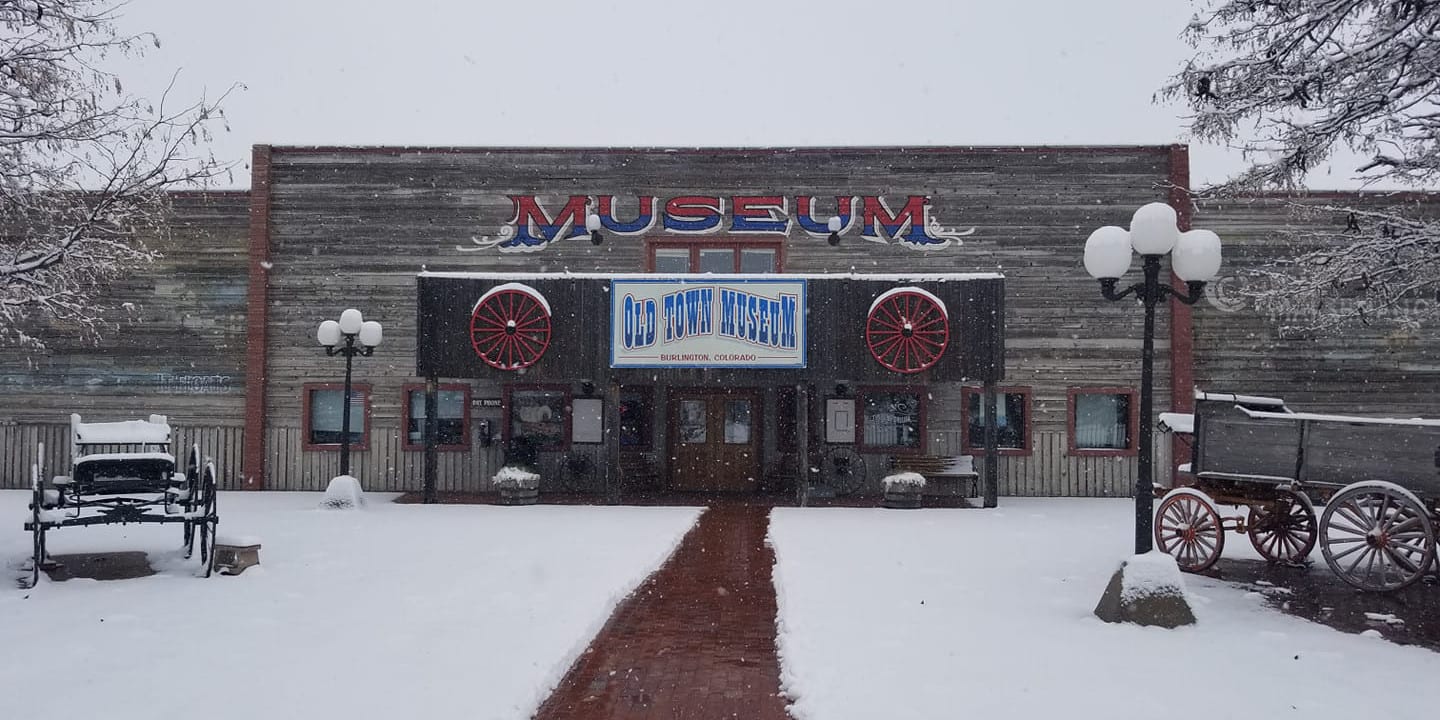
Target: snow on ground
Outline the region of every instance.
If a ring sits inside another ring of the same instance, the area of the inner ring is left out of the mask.
[[[949,719],[958,717],[1195,719],[1279,717],[1316,718],[1421,717],[1440,705],[1440,654],[1371,637],[1343,633],[1266,608],[1258,594],[1218,581],[1186,574],[1199,625],[1173,630],[1104,623],[1091,614],[1115,568],[1133,551],[1133,504],[1127,500],[1001,498],[995,510],[776,509],[769,534],[776,551],[782,678],[799,720]],[[1230,534],[1225,557],[1258,557],[1243,537]]]
[[[366,510],[342,513],[319,511],[320,493],[221,493],[221,533],[255,535],[262,543],[261,564],[236,577],[192,578],[195,563],[181,565],[172,555],[182,533],[179,526],[64,528],[49,535],[52,553],[147,550],[162,573],[137,580],[47,582],[30,591],[14,590],[8,579],[29,552],[29,535],[21,530],[28,492],[0,492],[0,718],[103,718],[107,720],[303,718],[528,718],[626,594],[665,559],[700,513],[695,508],[427,506],[389,504],[390,496],[372,494]]]

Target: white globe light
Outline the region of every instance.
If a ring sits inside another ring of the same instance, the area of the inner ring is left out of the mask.
[[[363,323],[363,317],[361,311],[351,308],[342,312],[339,321],[340,330],[347,335],[353,335],[358,333]]]
[[[1222,260],[1221,240],[1213,231],[1197,229],[1182,233],[1173,251],[1172,260],[1172,270],[1183,281],[1211,281],[1218,275]]]
[[[1131,241],[1136,252],[1143,255],[1162,255],[1171,251],[1178,239],[1179,235],[1176,211],[1167,204],[1157,202],[1144,205],[1135,212],[1130,225]]]
[[[317,339],[320,345],[328,347],[332,347],[338,345],[341,339],[341,330],[339,325],[336,321],[330,320],[322,322],[319,326],[317,333]]]
[[[842,219],[838,216],[832,216],[828,219],[827,228],[830,233],[839,232],[842,228]]]
[[[596,214],[591,213],[586,216],[585,225],[587,231],[592,232],[598,231],[602,229],[602,222],[600,217]]]
[[[1130,233],[1122,228],[1114,226],[1104,226],[1092,232],[1086,242],[1084,253],[1084,262],[1087,272],[1097,279],[1109,279],[1122,277],[1129,269],[1132,255]]]
[[[375,321],[367,321],[362,324],[359,333],[359,340],[363,346],[376,347],[381,343],[382,337],[382,328],[381,324]]]

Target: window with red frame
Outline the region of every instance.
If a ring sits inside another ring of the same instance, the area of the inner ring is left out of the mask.
[[[569,390],[561,387],[513,386],[509,389],[507,404],[508,431],[506,439],[526,438],[541,450],[563,450],[569,446]]]
[[[924,407],[922,395],[919,391],[872,389],[858,393],[862,430],[862,445],[866,447],[921,450],[923,446],[924,428]]]
[[[303,428],[306,449],[325,449],[338,448],[343,441],[344,401],[344,386],[328,384],[306,384],[304,388]],[[368,445],[368,426],[370,391],[369,385],[352,385],[351,392],[349,443],[353,449],[362,449]]]
[[[439,450],[469,450],[469,422],[470,386],[462,384],[448,384],[437,387],[437,418],[436,445]],[[423,450],[426,403],[424,386],[408,384],[405,388],[406,425],[404,450]]]
[[[782,244],[780,240],[753,240],[737,242],[706,240],[656,240],[648,244],[647,268],[651,272],[666,274],[703,273],[727,274],[744,273],[774,273],[783,271]]]
[[[1030,418],[1031,394],[1029,388],[997,388],[996,427],[997,449],[1013,453],[1028,451],[1030,447]],[[965,398],[964,451],[984,451],[984,394],[982,388],[967,388],[962,391]]]
[[[1136,393],[1132,390],[1121,388],[1080,388],[1070,390],[1069,410],[1071,450],[1079,454],[1128,454],[1135,452],[1136,438]]]

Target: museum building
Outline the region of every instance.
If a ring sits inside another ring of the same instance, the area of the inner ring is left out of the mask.
[[[509,449],[536,453],[544,491],[788,492],[805,472],[828,473],[835,458],[858,459],[863,491],[873,491],[898,458],[973,456],[982,472],[993,467],[1000,495],[1128,495],[1138,451],[1141,310],[1130,303],[1106,302],[1080,262],[1085,237],[1100,225],[1127,225],[1136,207],[1156,201],[1172,204],[1181,222],[1220,233],[1229,272],[1288,251],[1279,238],[1298,221],[1289,198],[1265,197],[1197,205],[1189,196],[1189,154],[1185,146],[832,148],[553,148],[260,147],[253,150],[251,191],[175,195],[172,234],[151,241],[164,257],[113,288],[123,312],[96,344],[52,330],[44,351],[7,350],[0,440],[22,448],[56,434],[72,410],[97,421],[160,412],[217,460],[226,487],[251,489],[320,489],[336,474],[343,429],[343,364],[316,343],[316,327],[352,307],[384,325],[383,341],[369,357],[355,357],[350,428],[352,473],[372,490],[420,490],[424,473],[427,382],[434,390],[435,476],[440,491],[485,492]],[[1156,411],[1187,411],[1195,387],[1280,395],[1297,407],[1385,413],[1436,413],[1434,343],[1418,332],[1369,331],[1331,338],[1296,333],[1292,320],[1226,302],[1224,277],[1214,298],[1162,308],[1157,334]],[[996,457],[984,459],[986,386],[994,392]],[[27,449],[1,468],[5,486],[21,483]],[[1156,444],[1157,467],[1188,451],[1168,441]]]

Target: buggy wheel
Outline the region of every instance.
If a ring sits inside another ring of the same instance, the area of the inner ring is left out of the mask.
[[[1323,554],[1327,565],[1347,583],[1366,591],[1391,591],[1405,587],[1420,579],[1435,560],[1436,540],[1433,525],[1424,505],[1410,492],[1398,486],[1383,482],[1363,482],[1348,486],[1331,498],[1319,522]]]
[[[184,489],[186,493],[186,498],[182,504],[184,511],[189,515],[195,511],[198,505],[201,482],[201,458],[198,444],[193,444],[186,465]],[[187,519],[183,524],[183,544],[185,548],[184,558],[189,559],[193,553],[195,534],[195,520]]]
[[[1304,561],[1315,547],[1318,538],[1316,514],[1308,496],[1284,489],[1277,490],[1274,502],[1266,506],[1252,506],[1247,523],[1247,532],[1254,547],[1267,561],[1288,564],[1298,564]]]
[[[203,515],[196,521],[199,526],[199,539],[201,560],[204,566],[205,577],[210,577],[213,572],[215,536],[218,529],[217,494],[217,483],[213,463],[207,463],[202,474],[202,505]]]
[[[1170,492],[1159,506],[1155,522],[1155,540],[1162,551],[1173,556],[1182,571],[1197,573],[1211,568],[1219,559],[1224,547],[1225,531],[1218,512],[1209,497],[1198,491],[1188,488],[1180,488]]]
[[[866,479],[866,465],[863,457],[847,446],[838,446],[829,450],[824,457],[823,464],[824,480],[837,497],[856,493],[863,485]]]
[[[38,585],[40,573],[46,556],[46,547],[45,528],[41,520],[41,513],[43,506],[44,491],[39,479],[39,471],[38,466],[32,466],[32,516],[31,520],[32,540],[32,566],[29,587],[33,588]]]

